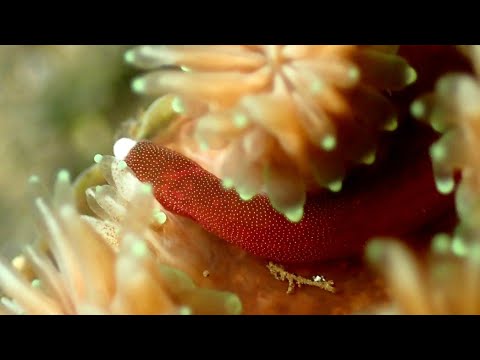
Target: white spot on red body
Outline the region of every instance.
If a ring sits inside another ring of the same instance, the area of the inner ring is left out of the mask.
[[[114,143],[113,150],[115,157],[119,160],[125,160],[125,159],[128,155],[130,151],[137,143],[135,140],[127,138],[122,138],[118,140]]]

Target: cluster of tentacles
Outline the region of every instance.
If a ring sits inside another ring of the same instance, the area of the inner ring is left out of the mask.
[[[437,57],[438,47],[417,47],[412,54],[400,46],[245,46],[140,46],[126,53],[126,60],[149,72],[132,81],[134,91],[158,97],[138,119],[124,124],[120,134],[135,139],[124,149],[125,140],[115,143],[115,157],[96,155],[94,164],[71,185],[67,171],[59,172],[52,199],[42,195],[34,197],[42,236],[11,262],[0,260],[1,313],[139,313],[214,314],[261,313],[347,313],[364,311],[373,305],[374,313],[480,313],[480,178],[479,133],[480,109],[480,46],[459,46],[454,55],[464,53],[472,68],[453,74],[448,65],[430,78],[417,54]],[[418,229],[453,206],[453,195],[458,219],[454,231],[436,234],[428,249],[412,250],[398,239],[404,232]],[[366,241],[377,235],[386,235],[369,242],[366,259],[382,273],[389,297],[384,296],[383,287],[362,266],[350,260],[311,265],[307,262],[343,257],[364,249]],[[290,295],[295,285],[314,285]],[[337,295],[319,289],[334,291],[332,277],[340,290]],[[285,267],[268,261],[300,264]],[[431,89],[427,78],[437,85]]]
[[[480,176],[480,158],[478,151],[480,144],[480,46],[459,46],[458,50],[464,54],[470,62],[474,73],[460,72],[452,72],[441,77],[436,83],[434,91],[421,96],[411,104],[411,111],[414,116],[427,123],[441,135],[440,139],[431,146],[430,151],[438,190],[446,194],[455,191],[456,209],[459,221],[452,234],[441,233],[434,237],[427,257],[419,258],[397,241],[375,241],[370,244],[369,253],[372,263],[379,267],[387,277],[393,297],[396,301],[395,306],[391,311],[404,313],[439,314],[480,314]]]
[[[176,231],[175,218],[167,219],[167,214],[153,197],[151,187],[140,183],[123,162],[117,160],[110,156],[97,156],[98,168],[109,183],[88,189],[86,195],[89,203],[97,217],[82,215],[78,212],[73,189],[66,169],[58,173],[52,200],[38,193],[34,200],[39,222],[41,236],[9,263],[0,257],[0,281],[1,299],[0,312],[7,314],[239,314],[243,309],[238,297],[232,293],[197,286],[202,276],[195,258],[202,258],[203,253],[199,255],[184,242],[178,244],[172,252],[169,236]],[[177,253],[187,246],[190,256],[180,258]],[[38,178],[33,177],[30,185],[37,188],[41,186]]]
[[[396,108],[391,102],[388,94],[402,89],[416,80],[416,73],[403,58],[397,55],[398,46],[292,45],[240,46],[141,46],[127,53],[126,60],[143,69],[152,70],[133,81],[133,89],[137,92],[154,95],[175,94],[174,108],[183,114],[174,126],[179,134],[175,147],[189,157],[193,156],[206,168],[222,179],[226,187],[234,187],[242,198],[247,200],[260,193],[266,193],[273,207],[293,221],[300,221],[307,191],[323,188],[338,192],[348,171],[360,164],[371,164],[375,162],[377,147],[382,132],[396,130],[398,120]]]

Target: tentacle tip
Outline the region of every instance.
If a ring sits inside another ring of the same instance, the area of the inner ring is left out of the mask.
[[[459,257],[464,257],[468,254],[469,250],[463,238],[457,235],[453,238],[451,245],[451,247],[452,253]]]
[[[242,200],[244,201],[248,201],[252,199],[255,195],[255,193],[251,191],[237,189],[237,192]]]
[[[226,298],[225,302],[225,306],[227,314],[234,315],[241,314],[242,312],[242,303],[238,296],[231,294]]]
[[[326,135],[321,141],[321,147],[326,151],[332,151],[336,148],[337,142],[335,136],[328,134],[330,135]]]
[[[149,183],[142,183],[140,189],[142,193],[148,195],[153,193],[153,186]]]
[[[436,178],[435,181],[436,187],[438,191],[442,194],[446,195],[451,194],[455,187],[455,182],[453,178],[449,177],[446,178]]]
[[[432,116],[432,118],[430,120],[431,127],[437,132],[440,133],[442,133],[446,131],[447,127],[445,123],[440,116],[436,115],[438,116]]]
[[[32,279],[31,286],[34,288],[41,288],[41,281],[38,279],[34,279],[33,281]]]
[[[342,187],[343,187],[343,183],[342,179],[337,180],[333,181],[328,184],[327,185],[328,189],[333,192],[337,192],[341,191]]]
[[[222,184],[225,189],[232,189],[234,187],[234,183],[233,179],[227,177],[222,180]]]
[[[28,179],[28,183],[34,185],[32,184],[36,184],[40,183],[40,179],[38,175],[31,175]]]
[[[147,85],[145,79],[141,78],[137,78],[132,81],[131,88],[134,93],[144,93],[146,89]]]
[[[11,260],[11,263],[12,265],[16,270],[21,272],[27,265],[27,263],[26,259],[24,255],[19,255],[17,256]]]
[[[302,219],[304,214],[304,210],[302,205],[301,207],[296,208],[285,211],[284,216],[290,221],[296,223],[300,222]]]
[[[449,235],[444,233],[440,233],[436,235],[435,235],[432,241],[432,246],[431,244],[432,250],[433,252],[439,254],[444,254],[448,253],[449,250],[451,245],[451,239]]]
[[[348,70],[348,77],[355,82],[358,82],[360,79],[360,71],[355,65]]]
[[[207,142],[203,141],[200,141],[199,144],[200,150],[203,151],[207,151],[209,150],[209,146]]]
[[[127,163],[123,160],[122,160],[118,162],[118,169],[120,170],[124,170],[128,167]]]
[[[325,89],[325,85],[324,82],[318,79],[311,84],[311,92],[314,94],[319,94]]]
[[[62,217],[66,219],[71,218],[74,216],[75,216],[76,212],[74,207],[70,205],[63,205],[60,210],[60,214]]]
[[[384,245],[381,239],[372,239],[367,245],[365,250],[365,254],[367,261],[371,264],[378,264],[380,261],[384,253]]]
[[[178,96],[177,96],[172,100],[171,104],[172,110],[178,114],[183,114],[185,111],[185,107],[184,103],[180,97]]]
[[[406,85],[410,85],[414,83],[417,79],[417,73],[413,67],[408,67],[405,72],[405,81]]]
[[[155,220],[160,224],[164,224],[167,220],[167,216],[163,211],[156,209],[158,210],[155,210],[153,215]]]
[[[148,248],[146,244],[142,241],[140,240],[136,240],[131,244],[131,248],[130,249],[133,255],[138,258],[142,258],[148,255]]]
[[[57,176],[57,180],[60,182],[65,183],[69,183],[70,181],[70,175],[69,171],[65,169],[61,169],[58,173]]]
[[[387,121],[384,125],[384,130],[387,131],[395,131],[398,127],[398,120],[396,116],[392,116],[391,118],[387,120]]]
[[[376,153],[375,151],[371,151],[366,154],[366,155],[362,157],[361,162],[366,165],[371,165],[375,162],[376,158]]]
[[[98,164],[103,160],[103,156],[100,154],[96,154],[94,157],[94,162]]]
[[[178,311],[178,315],[192,315],[193,313],[193,311],[191,307],[187,306],[183,305],[185,306],[181,306]]]
[[[241,129],[245,128],[248,124],[248,119],[246,115],[242,113],[236,113],[233,118],[233,122],[236,128]]]
[[[420,100],[416,100],[411,104],[410,109],[410,113],[417,119],[424,117],[426,109],[425,108],[425,104]]]
[[[134,64],[135,60],[135,51],[132,49],[124,53],[124,61],[128,64]]]
[[[430,155],[434,161],[439,162],[444,161],[447,155],[447,151],[446,148],[442,144],[437,142],[430,147]]]

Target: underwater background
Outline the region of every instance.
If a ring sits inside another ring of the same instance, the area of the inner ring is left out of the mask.
[[[32,223],[31,196],[28,192],[27,179],[36,173],[49,188],[59,168],[68,168],[74,177],[93,162],[93,156],[97,153],[110,153],[114,134],[121,122],[126,120],[148,101],[133,94],[129,84],[135,71],[123,61],[123,53],[130,47],[123,45],[2,45],[0,49],[0,146],[3,163],[0,169],[0,216],[0,252],[12,256],[24,242],[32,239],[34,227],[24,225]]]

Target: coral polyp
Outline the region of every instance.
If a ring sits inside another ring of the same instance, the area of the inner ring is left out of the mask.
[[[28,180],[36,227],[20,225],[21,234],[0,251],[0,314],[350,314],[354,313],[433,314],[480,314],[480,46],[408,45],[168,45],[164,46],[138,46],[126,52],[119,81],[100,89],[99,103],[89,107],[90,99],[75,91],[59,98],[65,87],[41,86],[46,75],[38,55],[17,67],[16,57],[3,71],[15,86],[6,87],[6,101],[22,105],[7,111],[7,117],[36,119],[38,112],[29,106],[38,102],[42,111],[57,113],[48,129],[64,128],[64,169],[57,174],[51,194],[41,180],[51,177],[51,170],[37,164],[25,168],[38,174]],[[29,176],[13,171],[19,159],[13,156],[5,175],[13,192],[27,193],[20,184]],[[32,94],[19,97],[10,90],[32,80]],[[73,140],[88,162],[78,163],[66,146]],[[99,122],[108,127],[108,132],[95,131],[101,127],[87,125]],[[111,117],[97,107],[107,105],[114,110]],[[7,145],[12,143],[12,131],[5,131]],[[114,135],[110,128],[114,120],[120,127]],[[85,105],[89,115],[75,113]],[[73,182],[69,178],[88,165]],[[75,45],[64,59],[71,61]],[[131,116],[131,106],[139,109]],[[97,81],[84,83],[96,87]],[[32,159],[28,150],[24,159]],[[39,95],[39,101],[28,101]]]
[[[411,104],[411,111],[414,116],[429,124],[441,134],[440,139],[431,146],[430,150],[438,191],[444,193],[455,193],[456,207],[459,222],[451,235],[441,233],[434,237],[426,261],[420,261],[408,248],[397,241],[375,241],[370,244],[368,253],[372,261],[386,277],[397,312],[405,313],[438,314],[480,314],[480,234],[479,230],[480,212],[480,158],[477,153],[480,145],[480,46],[463,46],[458,48],[471,60],[473,73],[447,73],[437,81],[434,91],[420,97]]]
[[[461,173],[461,179],[457,193],[457,209],[463,221],[474,223],[478,218],[473,221],[468,218],[477,213],[480,187],[480,179],[479,175],[480,159],[476,151],[480,145],[480,129],[479,125],[480,117],[480,46],[465,46],[459,48],[471,61],[474,74],[462,73],[456,73],[448,74],[439,79],[433,93],[426,94],[415,101],[411,107],[412,114],[428,123],[436,130],[442,134],[441,138],[431,147],[431,155],[439,191],[446,193],[453,191],[455,184],[455,173]]]
[[[377,144],[382,131],[397,129],[396,109],[388,99],[387,92],[402,89],[416,80],[416,74],[406,61],[397,55],[397,46],[296,45],[240,46],[141,46],[125,54],[127,61],[151,71],[132,82],[134,90],[150,95],[176,94],[181,96],[185,116],[193,122],[192,140],[199,149],[220,151],[209,169],[238,191],[242,198],[249,199],[259,193],[266,193],[275,209],[285,214],[298,212],[304,205],[306,191],[323,187],[335,191],[341,190],[343,179],[349,170],[359,164],[374,163]]]
[[[378,239],[371,242],[367,249],[368,259],[385,277],[392,301],[388,308],[389,313],[412,314],[480,314],[480,290],[479,286],[480,274],[480,243],[477,238],[474,242],[467,244],[459,237],[452,237],[446,234],[439,234],[433,239],[431,248],[427,257],[420,257],[413,251],[397,240],[387,239]]]
[[[242,311],[240,300],[232,293],[198,287],[186,273],[168,264],[174,262],[172,253],[168,259],[159,255],[160,242],[151,227],[162,227],[166,220],[166,214],[159,209],[149,187],[139,183],[122,162],[106,157],[97,156],[96,160],[101,164],[110,184],[89,191],[91,207],[102,218],[92,218],[82,215],[76,210],[72,187],[69,180],[69,174],[65,171],[59,172],[52,201],[39,197],[35,200],[43,235],[38,242],[25,248],[25,253],[15,258],[10,266],[5,259],[0,259],[0,288],[3,292],[0,309],[4,313],[27,314],[236,314]]]

